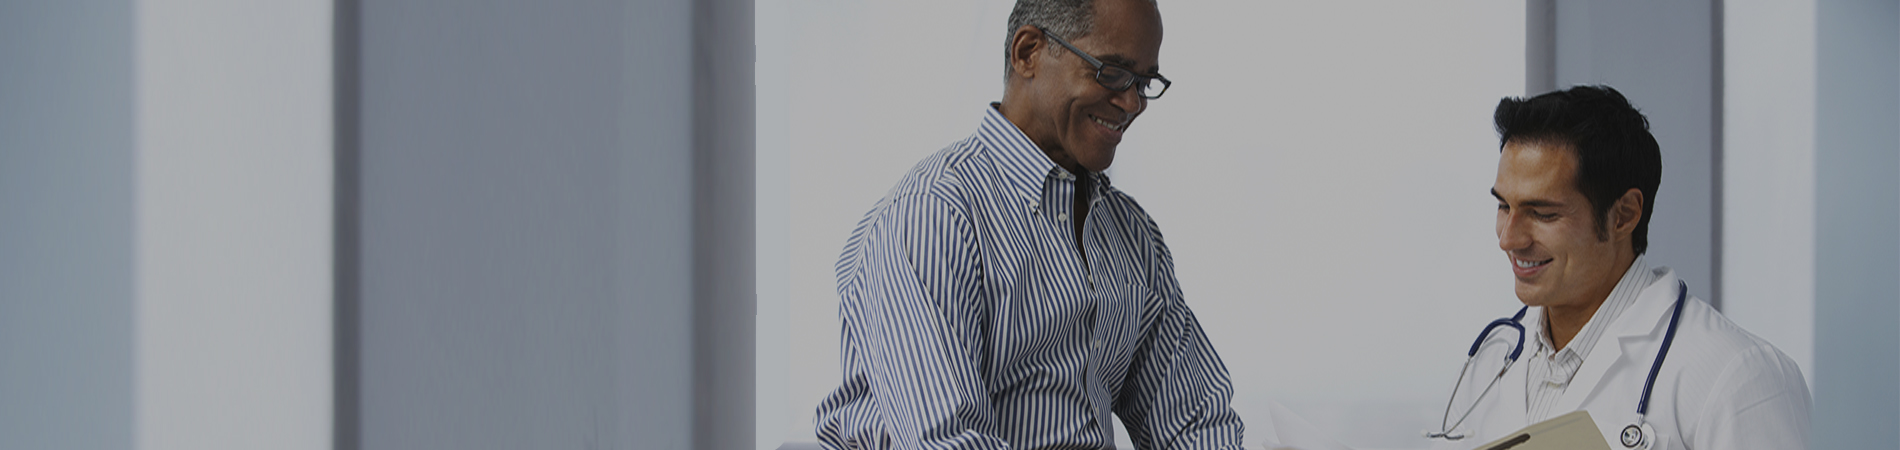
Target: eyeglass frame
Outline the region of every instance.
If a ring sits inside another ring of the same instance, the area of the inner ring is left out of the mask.
[[[1094,78],[1097,83],[1113,91],[1120,92],[1128,90],[1144,79],[1160,80],[1164,86],[1151,97],[1138,88],[1137,93],[1142,99],[1151,100],[1160,98],[1171,85],[1171,81],[1157,73],[1155,76],[1149,76],[1141,75],[1130,69],[1105,63],[1087,53],[1080,50],[1060,37],[1041,28],[1037,27],[1043,34],[1081,58],[1096,70]],[[1110,85],[1102,79],[1105,68],[1111,67],[1128,73],[1130,77],[1125,85],[1119,88]]]

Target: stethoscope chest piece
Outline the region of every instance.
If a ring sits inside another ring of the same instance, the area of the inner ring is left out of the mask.
[[[1632,424],[1623,428],[1620,439],[1623,446],[1627,448],[1637,448],[1645,443],[1644,434],[1638,425]]]
[[[1654,429],[1650,425],[1646,423],[1637,424],[1633,423],[1628,425],[1621,430],[1620,437],[1620,442],[1625,448],[1639,450],[1656,450]]]

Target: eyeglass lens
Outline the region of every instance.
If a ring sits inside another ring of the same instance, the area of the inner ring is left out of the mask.
[[[1099,82],[1110,89],[1120,91],[1133,86],[1139,94],[1146,98],[1157,98],[1166,88],[1166,84],[1157,78],[1139,77],[1123,68],[1105,65],[1100,70],[1097,77]]]

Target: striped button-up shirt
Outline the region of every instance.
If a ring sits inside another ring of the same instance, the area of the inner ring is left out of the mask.
[[[1526,416],[1531,424],[1554,418],[1552,407],[1563,394],[1600,337],[1622,312],[1636,303],[1643,289],[1654,283],[1657,276],[1650,270],[1642,255],[1638,255],[1625,274],[1583,328],[1559,351],[1551,340],[1547,326],[1547,318],[1541,317],[1527,330],[1536,336],[1535,351],[1529,363],[1526,381],[1527,406]]]
[[[977,133],[922,160],[858,223],[836,266],[842,326],[842,384],[818,405],[816,432],[825,447],[840,449],[1098,449],[1114,444],[1111,412],[1121,418],[1138,449],[1240,449],[1243,425],[1228,404],[1233,390],[1226,370],[1181,294],[1170,253],[1154,221],[1127,195],[1113,188],[1106,177],[1096,173],[1079,254],[1072,213],[1075,176],[1057,166],[992,105],[986,110]]]

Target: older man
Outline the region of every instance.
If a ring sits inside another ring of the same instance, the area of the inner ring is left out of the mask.
[[[919,162],[859,223],[836,266],[842,322],[843,383],[817,407],[817,435],[827,448],[1046,449],[1099,449],[1114,444],[1111,414],[1119,416],[1137,447],[1147,449],[1241,449],[1242,423],[1228,405],[1232,392],[1227,372],[1181,295],[1169,251],[1155,223],[1130,196],[1114,188],[1101,172],[1112,164],[1120,140],[1151,100],[1160,97],[1170,83],[1157,72],[1162,23],[1154,3],[1146,0],[1020,0],[1010,16],[1006,84],[1002,101],[985,107],[975,133]]]

